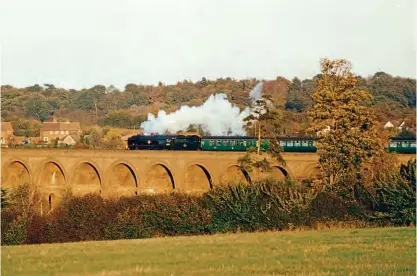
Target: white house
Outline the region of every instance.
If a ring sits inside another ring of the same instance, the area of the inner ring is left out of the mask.
[[[75,145],[76,143],[76,141],[70,136],[72,135],[68,135],[65,137],[60,139],[58,143],[60,144],[71,145]]]
[[[394,126],[389,120],[384,126],[384,128],[393,128]]]
[[[317,132],[317,134],[316,132],[317,136],[321,134],[324,134],[330,131],[330,126],[327,126],[326,128],[322,130]]]

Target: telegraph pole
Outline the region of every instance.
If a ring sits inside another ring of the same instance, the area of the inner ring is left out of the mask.
[[[259,157],[260,151],[260,144],[261,140],[260,142],[261,138],[260,140],[261,136],[261,123],[259,120],[258,125],[259,129],[258,130],[258,146],[257,153]]]

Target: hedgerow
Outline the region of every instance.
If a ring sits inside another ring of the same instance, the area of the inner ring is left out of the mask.
[[[316,227],[316,225],[347,224],[353,221],[358,225],[404,225],[415,224],[415,203],[416,197],[414,172],[412,164],[401,168],[401,173],[393,174],[387,183],[374,183],[375,194],[369,193],[354,200],[336,192],[298,185],[289,182],[285,183],[271,180],[260,181],[252,184],[233,184],[216,187],[202,195],[194,195],[179,193],[152,195],[140,195],[115,199],[105,199],[97,195],[74,196],[66,193],[60,205],[51,212],[46,214],[39,211],[39,196],[26,185],[6,194],[2,199],[4,203],[1,216],[2,245],[85,241],[92,240],[132,239],[166,236],[211,234],[225,232],[279,230]]]

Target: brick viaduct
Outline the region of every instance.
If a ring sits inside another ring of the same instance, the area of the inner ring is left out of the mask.
[[[29,183],[37,187],[45,199],[49,199],[49,206],[57,204],[64,190],[70,186],[73,194],[80,195],[91,193],[97,193],[105,197],[119,197],[125,195],[134,195],[140,193],[159,193],[172,191],[195,192],[203,192],[220,183],[239,180],[244,181],[253,181],[267,176],[282,179],[286,177],[297,180],[314,177],[319,172],[318,161],[318,155],[314,153],[282,153],[286,164],[282,165],[272,162],[273,168],[271,172],[259,175],[257,171],[247,172],[239,168],[237,160],[245,153],[229,152],[179,151],[160,151],[86,150],[38,149],[3,149],[1,155],[1,164],[2,168],[1,185],[5,188],[25,183]],[[400,163],[404,163],[416,155],[398,155]]]

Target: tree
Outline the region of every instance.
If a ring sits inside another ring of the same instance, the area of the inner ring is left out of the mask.
[[[351,73],[351,64],[345,60],[334,60],[322,59],[321,64],[322,75],[317,79],[317,91],[312,94],[313,106],[309,113],[312,123],[311,130],[318,134],[317,146],[320,164],[323,171],[324,182],[328,187],[332,188],[347,184],[353,195],[356,185],[361,177],[361,170],[366,161],[383,149],[382,143],[378,138],[372,110],[365,105],[372,100],[371,94],[364,90],[358,90],[356,86],[358,78]],[[327,132],[322,131],[330,126]]]
[[[25,106],[25,116],[37,119],[42,122],[46,120],[50,117],[52,111],[52,107],[38,96],[32,96],[28,101]]]
[[[121,134],[119,131],[115,130],[109,130],[104,137],[104,146],[109,149],[123,149],[125,145],[123,141],[121,139]]]
[[[416,159],[410,159],[405,166],[403,163],[400,168],[400,173],[401,177],[411,185],[414,192],[416,189]]]
[[[28,92],[39,92],[43,91],[43,87],[42,87],[38,84],[34,84],[36,85],[30,86],[26,88]]]
[[[6,197],[7,199],[7,191],[5,189],[1,189],[1,208],[5,208],[6,207],[8,203]]]
[[[110,111],[106,116],[104,120],[104,125],[111,126],[111,127],[130,128],[135,124],[131,115],[129,111],[125,110],[119,110],[115,111]]]
[[[243,120],[247,122],[246,129],[253,134],[257,134],[258,141],[257,144],[257,155],[254,157],[254,149],[250,150],[246,155],[238,160],[239,164],[243,167],[247,169],[247,171],[251,171],[251,167],[257,168],[259,177],[259,170],[268,171],[271,169],[269,163],[265,157],[263,159],[260,155],[261,147],[261,137],[267,138],[269,142],[269,146],[267,151],[279,164],[286,164],[280,154],[282,150],[279,143],[278,137],[282,119],[282,115],[281,111],[277,109],[275,102],[270,95],[263,95],[261,99],[256,101],[253,112]]]
[[[311,104],[311,93],[314,89],[314,84],[312,80],[305,80],[301,82],[298,78],[294,78],[290,86],[288,91],[287,100],[285,104],[285,110],[294,110],[297,112],[301,112],[306,111]]]

